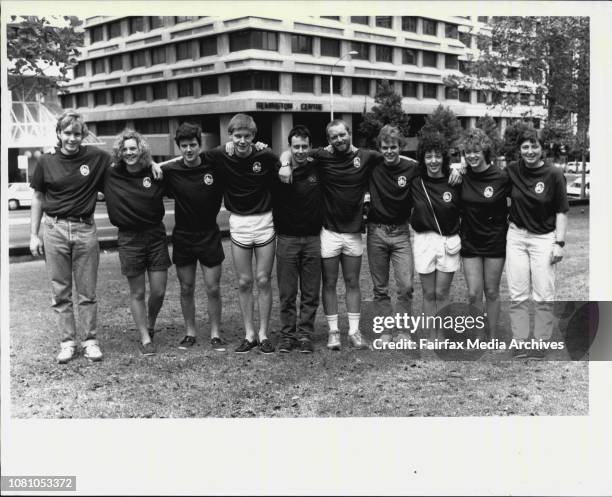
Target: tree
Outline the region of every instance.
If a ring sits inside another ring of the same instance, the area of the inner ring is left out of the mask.
[[[401,101],[402,97],[396,93],[388,80],[383,80],[377,87],[375,98],[376,105],[373,106],[370,112],[365,113],[364,117],[359,129],[361,133],[365,136],[367,146],[375,147],[375,140],[381,128],[386,124],[390,124],[398,127],[404,136],[408,136],[409,132],[409,122],[410,118],[402,109]]]
[[[503,142],[500,136],[496,121],[492,117],[486,114],[477,120],[476,127],[484,131],[487,135],[491,141],[492,145],[492,156],[496,157],[500,154],[502,147]]]
[[[503,145],[501,151],[505,158],[506,162],[511,162],[519,159],[519,148],[521,143],[519,138],[526,129],[532,128],[532,126],[526,122],[520,121],[506,127],[504,135]]]
[[[573,138],[572,128],[569,120],[565,119],[561,120],[549,119],[541,130],[541,138],[546,143],[548,148],[547,155],[552,158],[557,158],[561,155],[563,150],[568,150],[574,141]]]
[[[425,118],[425,123],[421,131],[421,135],[429,135],[439,133],[444,137],[445,145],[446,149],[449,150],[456,147],[456,143],[460,137],[462,130],[461,125],[455,114],[448,107],[444,107],[440,104],[433,113]]]
[[[76,30],[82,22],[75,16],[52,17],[51,21],[45,17],[29,16],[19,17],[11,16],[11,22],[7,27],[7,56],[11,63],[8,68],[9,90],[24,88],[26,76],[29,80],[27,84],[32,84],[33,79],[36,91],[44,94],[53,89],[59,89],[61,82],[68,80],[67,74],[69,69],[76,64],[79,53],[78,47],[83,46],[84,32]],[[45,71],[49,66],[57,68],[58,75],[50,76]],[[56,26],[63,19],[65,26]]]
[[[444,82],[448,85],[463,88],[477,88],[490,92],[494,104],[504,102],[510,107],[516,103],[511,101],[520,92],[535,93],[536,102],[545,96],[549,119],[555,120],[566,119],[572,114],[576,116],[578,134],[584,135],[588,132],[589,120],[589,92],[590,48],[589,44],[590,26],[588,17],[526,17],[493,17],[490,26],[492,31],[482,30],[477,34],[478,45],[481,51],[479,55],[465,64],[465,76],[449,76]]]

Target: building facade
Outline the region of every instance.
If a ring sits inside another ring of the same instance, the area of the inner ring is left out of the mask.
[[[127,125],[147,136],[156,159],[173,156],[178,152],[172,138],[178,125],[185,120],[200,123],[204,132],[204,147],[209,148],[227,140],[227,125],[233,113],[244,112],[253,116],[258,126],[258,139],[270,144],[277,153],[285,148],[287,135],[292,126],[302,123],[312,129],[314,145],[325,144],[325,125],[329,122],[332,103],[330,92],[330,74],[332,79],[334,117],[344,119],[356,130],[365,111],[373,107],[377,82],[387,79],[402,97],[402,106],[411,117],[411,134],[415,136],[429,114],[440,104],[450,107],[465,127],[474,127],[478,117],[488,114],[496,119],[503,131],[508,120],[528,113],[537,118],[543,117],[543,109],[531,94],[520,94],[520,105],[508,110],[500,106],[491,106],[486,91],[445,88],[444,75],[458,74],[467,55],[476,52],[475,32],[487,29],[485,17],[350,16],[309,17],[305,18],[167,16],[131,17],[98,17],[85,20],[86,43],[75,71],[75,78],[64,87],[69,93],[62,96],[62,107],[79,109],[100,140],[110,149],[115,136]],[[416,146],[414,137],[409,146]]]

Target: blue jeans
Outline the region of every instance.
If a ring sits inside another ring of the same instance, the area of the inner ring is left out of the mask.
[[[62,341],[77,340],[75,317],[73,307],[72,285],[73,277],[78,300],[77,306],[85,340],[96,338],[97,310],[96,289],[99,260],[99,249],[95,224],[92,219],[91,224],[51,218],[45,215],[43,241],[44,245],[46,265],[52,284],[52,308],[57,316],[57,322]]]
[[[388,225],[368,222],[367,241],[368,261],[373,284],[374,302],[374,309],[375,315],[386,316],[392,315],[393,311],[388,289],[389,281],[390,264],[393,265],[395,279],[398,287],[397,292],[397,313],[412,313],[413,277],[413,257],[410,238],[410,231],[408,223],[399,225]]]
[[[281,337],[286,338],[311,339],[313,334],[315,317],[319,302],[321,275],[321,264],[320,239],[319,235],[299,237],[278,234],[276,251],[277,263],[277,274],[280,298]],[[298,284],[298,278],[300,291],[300,310],[299,321],[297,317],[296,303]]]

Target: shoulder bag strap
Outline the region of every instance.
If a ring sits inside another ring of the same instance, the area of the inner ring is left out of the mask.
[[[432,211],[433,215],[438,231],[441,236],[443,236],[434,210],[433,206],[422,178],[420,178],[422,187],[425,193],[427,199]]]

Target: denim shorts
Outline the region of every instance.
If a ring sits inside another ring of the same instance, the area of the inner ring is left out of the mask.
[[[140,231],[119,230],[118,235],[118,249],[122,274],[128,277],[138,276],[146,271],[166,271],[171,265],[166,238],[166,230],[162,222],[155,227]]]
[[[215,227],[205,231],[194,231],[196,232],[185,231],[174,229],[172,236],[173,249],[172,258],[172,262],[177,266],[183,266],[194,265],[199,261],[202,265],[212,268],[222,263],[225,257],[221,239],[221,234],[217,225]]]

